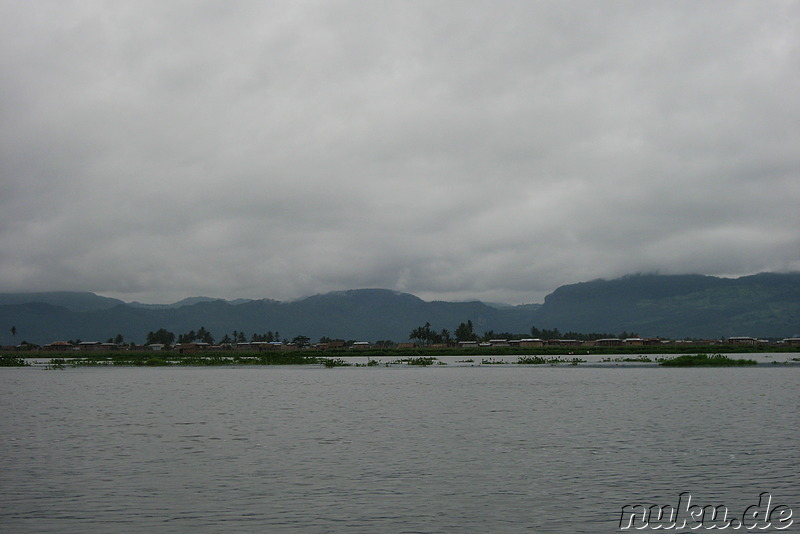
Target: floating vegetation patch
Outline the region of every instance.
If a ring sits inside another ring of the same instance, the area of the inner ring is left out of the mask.
[[[370,367],[379,366],[381,361],[369,359],[367,363],[355,363],[354,366],[357,367]]]
[[[431,365],[437,362],[437,358],[433,357],[417,357],[415,358],[409,358],[406,362],[408,365],[425,366]]]
[[[411,357],[413,358],[408,358],[396,360],[393,363],[412,365],[419,366],[428,366],[438,362],[436,357]]]
[[[327,368],[340,367],[350,366],[351,364],[342,359],[336,358],[323,358],[321,362],[323,366]]]
[[[0,355],[0,367],[16,367],[25,366],[29,365],[24,358],[16,356],[10,355]]]
[[[744,366],[757,365],[757,362],[753,360],[737,359],[732,359],[721,354],[715,354],[710,356],[706,354],[697,354],[693,355],[685,355],[669,359],[664,359],[659,361],[660,366],[676,367],[699,366]]]
[[[565,359],[558,357],[545,358],[540,356],[524,356],[518,358],[517,364],[533,365],[552,364],[550,365],[561,364],[577,365],[580,363],[585,363],[585,360],[579,358]]]
[[[167,352],[162,354],[154,354],[150,352],[138,353],[113,353],[90,355],[83,357],[51,360],[50,367],[57,360],[59,365],[69,365],[73,367],[92,366],[146,366],[150,367],[161,366],[219,366],[242,365],[302,365],[322,363],[322,358],[305,354],[290,353],[266,354],[256,354],[244,356],[212,352],[200,354],[181,355]]]
[[[639,355],[638,357],[628,357],[606,358],[602,359],[601,362],[610,362],[645,363],[651,363],[654,361],[647,356],[643,355]]]
[[[536,365],[546,364],[551,362],[551,359],[546,358],[539,356],[523,356],[518,358],[517,364]]]

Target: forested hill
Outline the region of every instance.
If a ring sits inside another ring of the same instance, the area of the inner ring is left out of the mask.
[[[144,342],[148,332],[164,328],[177,335],[204,327],[218,340],[234,331],[260,335],[269,332],[279,332],[282,339],[304,335],[315,341],[321,337],[374,341],[379,340],[407,341],[410,331],[428,322],[436,332],[446,329],[453,333],[460,323],[471,320],[477,333],[529,333],[533,325],[540,329],[558,329],[562,332],[627,332],[649,337],[682,338],[717,338],[733,336],[784,337],[800,336],[800,273],[782,274],[767,273],[733,279],[694,275],[634,275],[612,280],[599,280],[562,286],[546,297],[544,304],[497,308],[480,302],[426,302],[410,294],[381,289],[365,289],[335,292],[289,302],[269,300],[231,301],[197,298],[166,306],[152,306],[118,301],[88,293],[0,293],[0,345],[12,344],[11,327],[15,326],[15,340],[43,344],[58,340],[82,340],[103,341],[121,334],[126,341]]]
[[[624,330],[648,336],[708,338],[739,336],[770,337],[790,337],[800,334],[800,273],[777,274],[764,273],[733,279],[694,275],[635,275],[607,281],[601,280],[562,286],[547,297],[535,317],[541,324],[553,325],[578,331],[595,330],[617,332]]]

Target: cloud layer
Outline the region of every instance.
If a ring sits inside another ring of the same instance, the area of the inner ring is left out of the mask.
[[[1,0],[0,291],[88,290],[129,300],[168,302],[192,295],[289,299],[324,291],[358,287],[382,287],[411,292],[427,299],[533,302],[563,283],[642,272],[736,275],[800,268],[800,5],[792,1],[622,2],[255,2],[191,1],[112,3],[91,0],[23,2]]]

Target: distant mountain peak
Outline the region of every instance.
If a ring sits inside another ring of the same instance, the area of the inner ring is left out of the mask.
[[[170,307],[180,307],[189,306],[203,302],[224,301],[224,299],[219,298],[215,298],[204,296],[198,296],[192,297],[185,298],[181,300],[171,304]]]
[[[340,290],[317,294],[305,298],[335,298],[339,297],[350,298],[398,298],[422,300],[412,294],[390,289],[378,288],[361,288],[355,289]]]
[[[9,305],[33,303],[42,303],[66,308],[72,311],[88,311],[108,309],[125,304],[122,300],[100,296],[94,293],[85,291],[51,291],[49,292],[34,292],[0,293],[0,305]]]
[[[102,340],[121,334],[128,341],[143,342],[148,332],[164,328],[179,334],[204,326],[218,338],[235,330],[249,334],[279,331],[287,339],[297,335],[351,339],[406,341],[411,330],[429,322],[434,330],[455,330],[460,323],[471,320],[478,330],[524,334],[533,326],[565,332],[634,332],[643,337],[717,338],[738,335],[758,337],[794,337],[800,330],[800,273],[765,273],[733,279],[699,275],[635,275],[614,280],[598,280],[562,286],[547,296],[544,303],[504,307],[492,306],[479,301],[465,302],[425,301],[413,295],[394,290],[376,288],[335,291],[285,303],[268,299],[228,301],[209,297],[191,297],[170,305],[131,304],[85,292],[0,293],[0,324],[7,324],[6,332],[0,331],[0,344],[11,343],[10,325],[15,325],[18,337],[37,344],[62,339]]]

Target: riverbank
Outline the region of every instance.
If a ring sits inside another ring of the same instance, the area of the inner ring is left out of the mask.
[[[765,344],[761,345],[670,343],[657,345],[619,346],[593,346],[571,345],[531,347],[478,346],[470,347],[455,347],[421,346],[410,348],[371,348],[319,349],[313,348],[276,352],[268,350],[243,349],[211,350],[200,350],[186,354],[190,356],[201,355],[205,356],[220,355],[228,357],[251,357],[265,355],[290,355],[334,357],[361,356],[380,358],[385,357],[450,356],[559,356],[586,355],[659,355],[708,353],[737,354],[770,353],[800,353],[800,347]],[[133,350],[123,347],[111,350],[80,350],[76,347],[71,350],[52,351],[43,349],[23,350],[0,350],[0,356],[30,358],[47,357],[51,358],[96,357],[116,356],[121,354],[136,355],[148,355],[159,357],[164,354],[179,354],[174,350]]]
[[[184,355],[167,351],[158,353],[118,351],[106,353],[82,354],[76,353],[51,357],[47,354],[23,358],[16,355],[0,355],[0,366],[5,367],[33,366],[48,369],[59,369],[83,367],[125,366],[146,367],[201,366],[315,366],[331,368],[335,367],[416,366],[496,366],[500,365],[539,366],[572,366],[624,367],[641,366],[651,367],[662,366],[709,366],[713,367],[751,365],[800,365],[800,353],[756,353],[744,354],[699,353],[683,355],[665,354],[612,354],[554,355],[477,354],[459,355],[449,354],[423,355],[365,355],[351,353],[341,354],[321,354],[317,352],[306,352],[253,354],[224,352]]]

